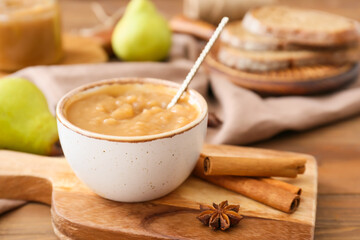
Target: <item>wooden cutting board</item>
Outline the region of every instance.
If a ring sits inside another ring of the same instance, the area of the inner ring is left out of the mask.
[[[338,66],[336,65],[317,65],[291,68],[280,70],[265,72],[253,72],[243,71],[226,66],[219,61],[217,56],[220,43],[219,39],[209,53],[205,61],[206,68],[215,79],[231,81],[236,85],[267,95],[306,95],[315,94],[337,90],[346,85],[352,82],[357,78],[359,70],[359,65],[351,63]],[[189,34],[205,40],[209,39],[216,27],[212,25],[198,20],[194,20],[181,16],[177,16],[170,20],[171,29],[176,32]]]
[[[216,186],[194,177],[190,177],[180,187],[170,194],[158,200],[140,203],[121,203],[104,199],[94,194],[76,177],[63,157],[46,157],[16,152],[0,150],[0,198],[22,199],[40,202],[51,205],[52,222],[56,235],[61,239],[170,239],[289,239],[298,240],[313,239],[315,220],[317,188],[317,167],[315,159],[308,155],[305,174],[295,179],[287,179],[289,183],[302,187],[301,203],[297,211],[292,214],[287,214],[271,208],[235,193]],[[198,221],[195,217],[199,214],[198,203],[208,204],[214,202],[218,203],[226,199],[232,204],[240,204],[240,213],[245,216],[239,225],[225,232],[212,230]],[[253,152],[258,157],[269,158],[260,150]],[[239,154],[246,152],[247,148],[239,148]]]

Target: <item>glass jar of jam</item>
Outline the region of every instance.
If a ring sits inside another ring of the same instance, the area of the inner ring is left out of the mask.
[[[26,67],[36,65],[44,65],[58,63],[62,56],[61,29],[59,7],[56,0],[0,0],[0,70],[11,72]]]

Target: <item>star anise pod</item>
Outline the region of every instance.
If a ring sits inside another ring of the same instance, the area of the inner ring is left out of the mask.
[[[198,219],[203,223],[214,229],[218,229],[225,230],[232,226],[233,226],[239,223],[239,221],[244,217],[239,214],[238,214],[240,206],[238,205],[228,205],[228,201],[227,200],[222,202],[218,205],[214,203],[213,202],[213,206],[200,204],[200,210],[202,211],[198,217],[197,215],[197,219]]]

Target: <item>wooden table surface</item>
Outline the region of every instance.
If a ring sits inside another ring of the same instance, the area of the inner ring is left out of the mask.
[[[318,202],[316,222],[315,239],[325,239],[329,240],[336,239],[342,240],[349,239],[360,239],[360,116],[353,117],[339,122],[301,133],[287,132],[267,141],[256,144],[253,146],[282,150],[294,151],[311,154],[317,158],[319,167],[319,175]],[[53,232],[50,217],[50,208],[44,204],[30,203],[16,210],[10,212],[0,217],[0,239],[12,240],[29,239],[57,239]],[[64,30],[68,31],[82,27],[88,27],[96,23],[96,18],[90,13],[90,1],[84,0],[60,0],[62,9]],[[360,1],[354,0],[319,0],[315,1],[309,0],[298,1],[294,0],[278,0],[287,4],[327,10],[360,20]],[[160,10],[168,17],[181,12],[182,0],[153,0]],[[109,13],[125,5],[127,1],[113,0],[102,0],[101,3]]]

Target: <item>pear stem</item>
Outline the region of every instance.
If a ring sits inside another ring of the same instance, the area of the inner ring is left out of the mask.
[[[221,21],[216,29],[210,39],[207,43],[200,55],[193,66],[179,89],[176,94],[172,99],[170,103],[168,104],[167,109],[169,109],[175,105],[176,104],[183,93],[187,88],[191,81],[194,77],[203,61],[207,55],[214,43],[216,41],[229,19],[228,17],[223,17]]]

